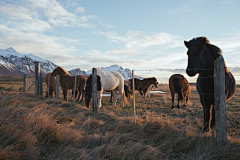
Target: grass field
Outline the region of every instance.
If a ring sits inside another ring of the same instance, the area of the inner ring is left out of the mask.
[[[224,146],[216,144],[215,136],[215,132],[207,133],[201,133],[203,121],[203,112],[195,86],[191,84],[192,93],[190,95],[190,103],[185,107],[171,109],[171,98],[166,83],[159,86],[158,90],[168,91],[166,94],[159,93],[153,94],[145,100],[140,97],[139,93],[136,94],[136,102],[137,124],[133,124],[133,112],[131,100],[123,109],[117,102],[117,107],[112,107],[109,101],[109,97],[103,97],[103,108],[95,112],[85,107],[85,102],[81,103],[63,102],[54,98],[48,99],[27,93],[3,90],[0,96],[0,159],[105,159],[208,159],[239,159],[240,155],[240,115],[239,98],[240,92],[239,85],[235,96],[227,103],[228,135],[228,142]]]

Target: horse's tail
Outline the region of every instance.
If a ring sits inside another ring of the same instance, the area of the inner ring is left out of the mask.
[[[183,99],[183,95],[182,90],[180,85],[180,81],[182,81],[178,78],[180,77],[175,76],[173,79],[174,89],[175,87],[175,93],[178,93],[179,99],[181,102]]]

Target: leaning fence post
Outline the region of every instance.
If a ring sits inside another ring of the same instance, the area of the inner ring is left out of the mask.
[[[23,92],[27,91],[26,90],[26,81],[27,75],[24,75],[24,81],[23,88]]]
[[[214,69],[214,90],[215,110],[216,128],[216,135],[217,143],[220,144],[225,144],[227,140],[227,122],[226,109],[225,90],[225,77],[224,60],[222,56],[220,56],[215,60]]]
[[[134,74],[134,70],[132,70],[132,86],[133,90],[132,88],[133,96],[133,102],[134,116],[134,124],[136,124],[136,115],[135,102],[135,83]]]
[[[59,99],[59,89],[60,79],[60,75],[57,74],[56,77],[56,98]]]
[[[97,111],[97,70],[98,69],[94,68],[92,70],[92,95],[93,99],[92,103],[93,107],[93,111]]]
[[[40,62],[34,62],[35,64],[35,95],[39,95],[39,81],[40,67]]]
[[[74,91],[73,103],[75,103],[75,99],[76,93],[75,94],[76,90],[76,86],[77,76],[75,76]]]

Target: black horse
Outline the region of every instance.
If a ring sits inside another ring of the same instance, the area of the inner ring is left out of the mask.
[[[221,54],[222,56],[222,52],[220,48],[212,44],[210,44],[210,41],[205,37],[199,37],[197,38],[193,38],[192,40],[188,41],[184,41],[185,46],[188,48],[187,54],[188,56],[188,65],[186,71],[187,74],[191,77],[197,75],[195,74],[199,74],[197,80],[197,90],[200,96],[200,100],[203,107],[204,115],[204,126],[203,131],[208,132],[215,124],[214,98],[214,81],[213,77],[214,67],[214,62]],[[236,90],[236,85],[235,80],[233,76],[226,66],[226,64],[224,64],[225,72],[225,94],[226,100],[229,100],[234,94]]]
[[[85,90],[85,95],[84,93],[85,97],[85,100],[87,108],[91,107],[90,106],[90,102],[92,97],[92,75],[90,75],[87,80]],[[101,89],[100,76],[97,75],[97,91],[100,91]]]

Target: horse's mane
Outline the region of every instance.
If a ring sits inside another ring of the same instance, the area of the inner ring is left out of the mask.
[[[207,39],[209,38],[203,37],[196,37],[198,38],[194,38],[191,40],[189,41],[203,40],[201,39],[206,38],[206,48],[210,51],[211,51],[215,59],[220,56],[224,56],[222,55],[222,51],[221,48],[220,48],[215,45],[211,44],[209,40]],[[225,60],[224,62],[224,67],[226,72],[230,72],[226,65]]]
[[[211,43],[207,37],[197,37],[192,39],[188,42],[193,43],[198,42],[203,40],[204,38],[206,41],[206,48],[212,52],[212,53],[217,54],[217,57],[221,55],[222,55],[222,50],[218,47],[215,45],[211,44]]]
[[[59,68],[61,70],[67,75],[72,76],[67,72],[69,71],[66,71],[63,67],[59,66],[56,68]]]

